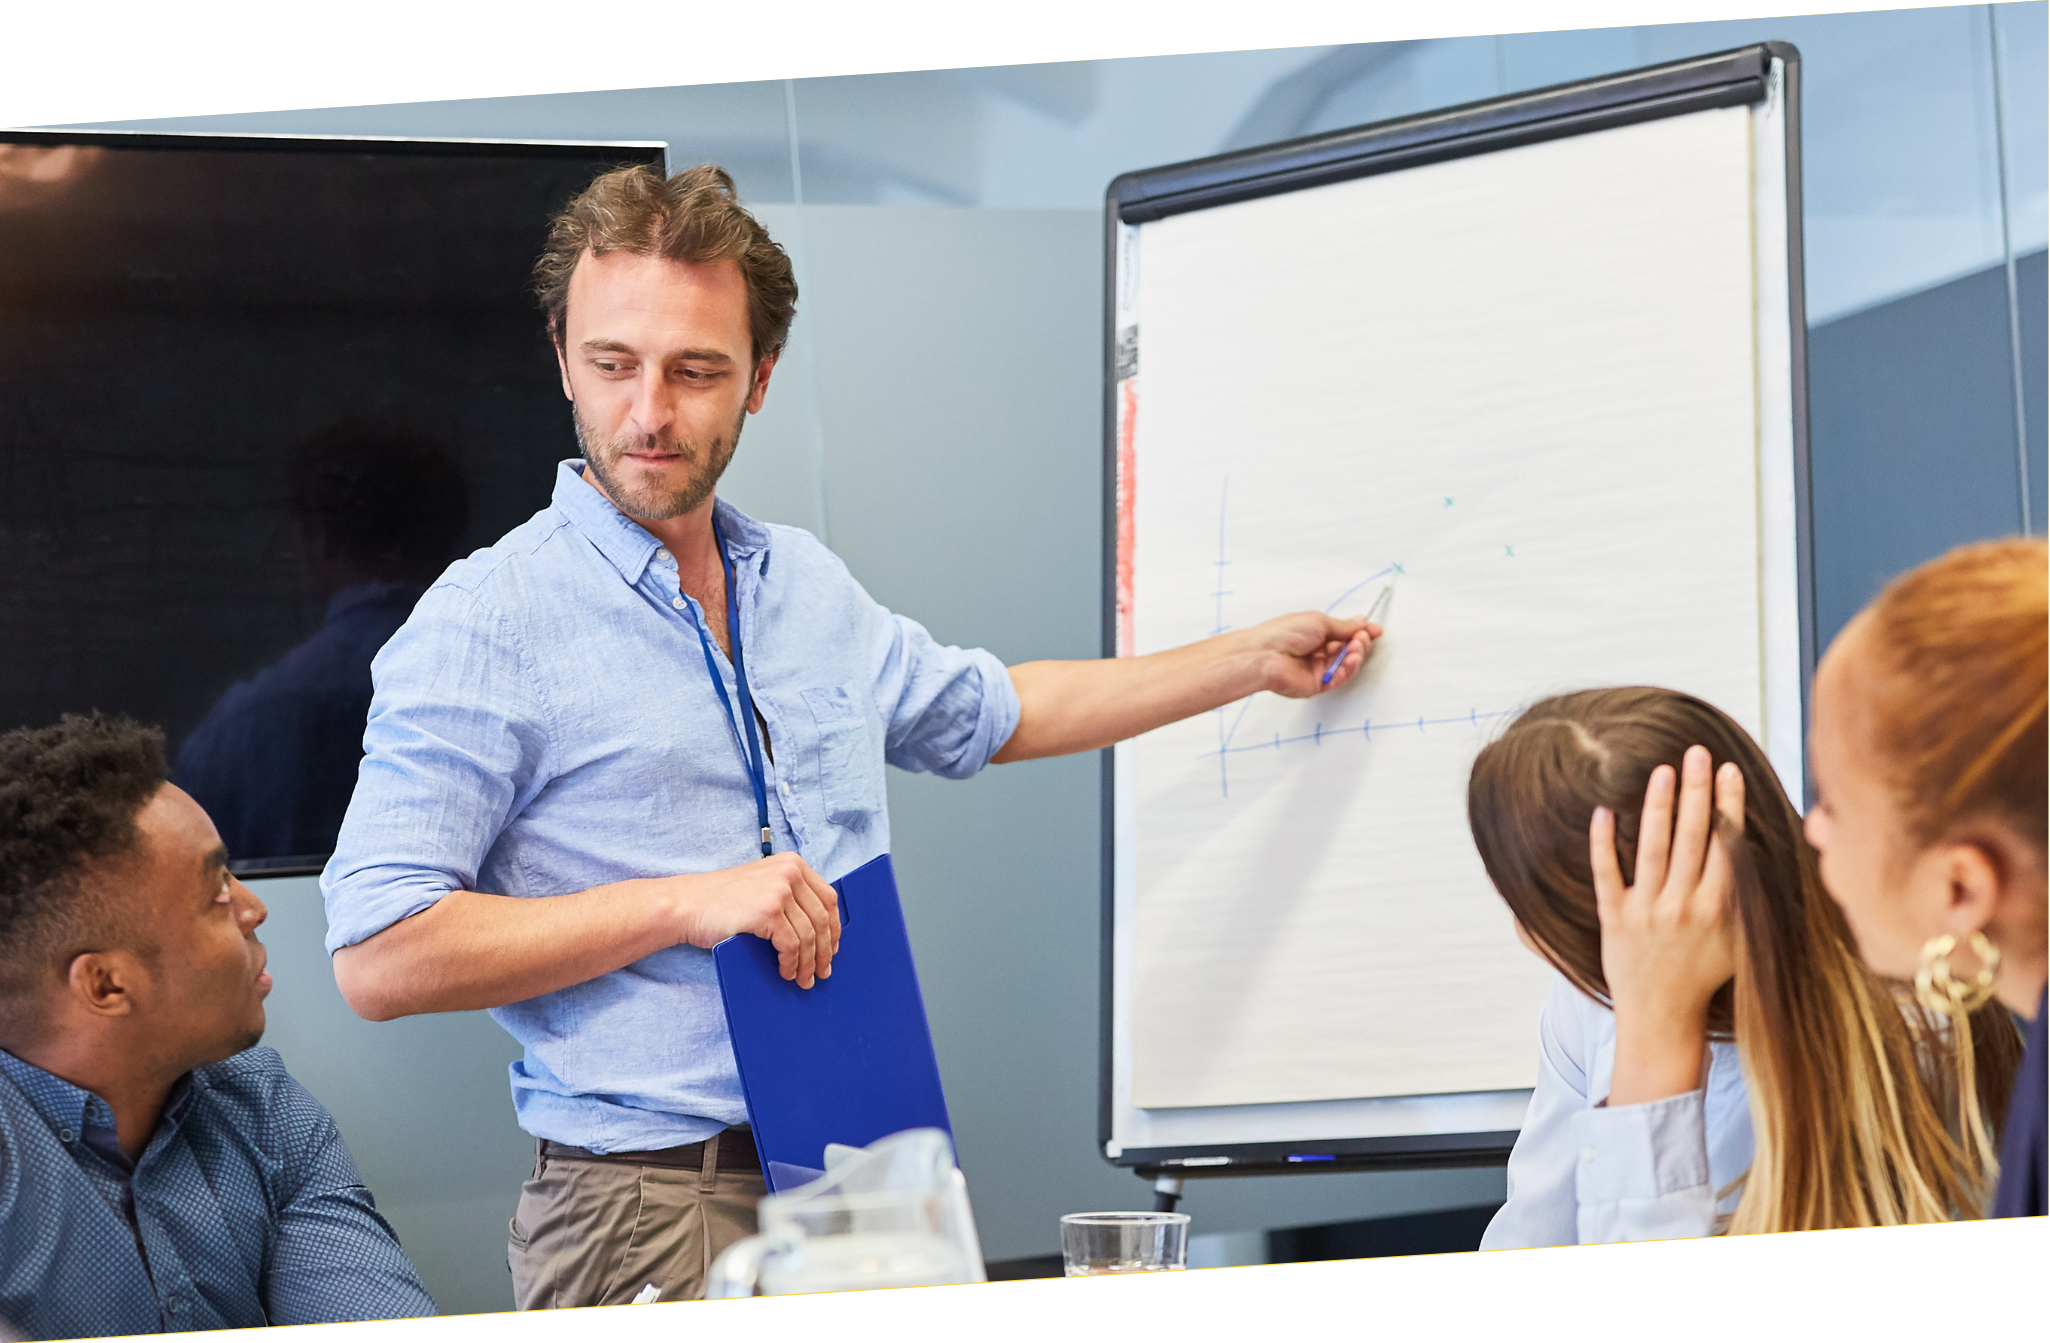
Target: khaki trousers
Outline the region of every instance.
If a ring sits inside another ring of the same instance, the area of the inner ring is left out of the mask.
[[[509,1226],[508,1260],[518,1310],[630,1304],[652,1283],[663,1302],[702,1298],[711,1262],[728,1245],[756,1231],[756,1205],[768,1192],[758,1169],[718,1169],[717,1135],[705,1141],[701,1167],[694,1170],[673,1165],[639,1164],[548,1154],[539,1143],[533,1177],[524,1183],[518,1209]]]

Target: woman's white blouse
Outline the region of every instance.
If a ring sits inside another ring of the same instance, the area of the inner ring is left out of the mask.
[[[1729,1187],[1750,1168],[1752,1132],[1744,1082],[1734,1043],[1712,1041],[1705,1087],[1660,1101],[1620,1107],[1607,1107],[1614,1057],[1614,1020],[1611,1011],[1556,975],[1541,1015],[1539,1076],[1523,1126],[1508,1163],[1508,1200],[1493,1218],[1480,1244],[1485,1249],[1690,1237],[1712,1233],[1718,1215],[1734,1209],[1738,1193]],[[1719,1205],[1716,1191],[1729,1190]]]

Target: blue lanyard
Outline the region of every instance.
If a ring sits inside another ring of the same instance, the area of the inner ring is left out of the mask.
[[[749,775],[756,801],[762,854],[767,857],[772,851],[766,799],[766,774],[756,728],[754,707],[745,671],[737,605],[737,588],[734,565],[727,550],[715,515],[711,522],[725,577],[728,629],[740,709],[737,717],[718,670],[704,621],[697,622],[707,671],[735,734]]]

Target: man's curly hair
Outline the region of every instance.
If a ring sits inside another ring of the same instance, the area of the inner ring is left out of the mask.
[[[93,868],[131,852],[138,840],[137,815],[166,781],[164,738],[160,729],[96,712],[90,715],[66,715],[55,725],[0,733],[0,1027],[12,1034],[34,1017],[37,999],[76,954],[118,934],[115,902],[88,876]]]
[[[535,291],[558,348],[566,342],[566,313],[570,280],[583,255],[616,252],[694,263],[734,260],[746,286],[753,357],[758,360],[781,352],[795,315],[798,291],[791,259],[739,201],[733,178],[717,165],[701,164],[664,179],[654,168],[641,164],[618,167],[603,173],[553,218],[544,252],[534,267]]]

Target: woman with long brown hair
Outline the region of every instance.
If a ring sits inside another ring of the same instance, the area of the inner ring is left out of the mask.
[[[1883,975],[1914,983],[1917,995],[1959,1042],[1977,1041],[1984,1029],[2004,1037],[2006,1012],[2032,1019],[2028,1049],[2002,1145],[1996,1216],[2045,1213],[2045,986],[2050,970],[2046,933],[2046,759],[2050,759],[2045,700],[2050,700],[2050,549],[2043,541],[2008,540],[1962,547],[1899,578],[1841,632],[1822,661],[1814,686],[1811,761],[1818,797],[1806,823],[1828,892],[1841,906],[1867,963]]]
[[[1982,1209],[1991,1154],[1976,1131],[1952,1132],[1954,1063],[1948,1039],[1863,965],[1837,906],[1824,893],[1801,821],[1762,750],[1734,720],[1700,699],[1668,690],[1629,686],[1555,697],[1532,706],[1478,756],[1469,784],[1469,820],[1484,864],[1527,944],[1560,972],[1540,1023],[1541,1077],[1509,1167],[1510,1195],[1482,1244],[1495,1247],[1943,1220]],[[1998,1113],[2019,1051],[2018,1041],[1987,1028],[1962,1053],[1971,1094],[1962,1109]]]

